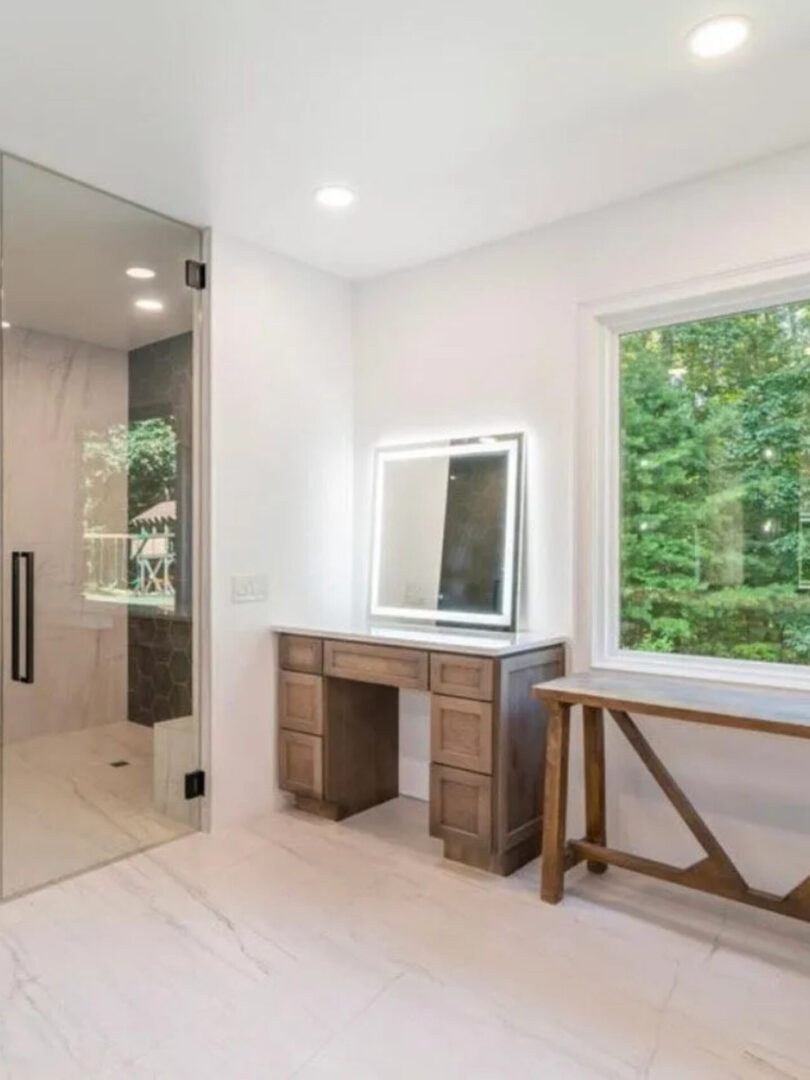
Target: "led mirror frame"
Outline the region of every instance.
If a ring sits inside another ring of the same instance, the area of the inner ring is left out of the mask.
[[[522,520],[523,434],[513,434],[377,449],[374,486],[369,617],[435,623],[507,631],[514,630],[516,621],[518,574]],[[486,454],[507,456],[507,470],[502,605],[500,613],[481,613],[422,608],[394,607],[379,604],[382,531],[386,463],[401,460],[415,460],[433,457],[481,456]]]

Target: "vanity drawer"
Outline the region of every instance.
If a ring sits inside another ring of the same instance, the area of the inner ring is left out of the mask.
[[[318,675],[282,670],[279,676],[279,727],[316,735],[323,735],[323,679]]]
[[[436,693],[488,701],[493,699],[494,673],[494,662],[490,659],[472,656],[432,653],[431,658],[431,690]]]
[[[282,634],[280,638],[279,651],[280,665],[283,669],[320,674],[322,670],[323,656],[323,643],[320,639],[294,635]]]
[[[431,764],[430,816],[430,835],[447,840],[460,840],[490,850],[492,839],[492,781],[489,776],[436,764]]]
[[[486,774],[492,774],[493,712],[491,703],[455,697],[443,696],[433,693],[431,705],[431,757],[434,762],[453,767]]]
[[[281,729],[279,733],[278,749],[279,753],[279,784],[283,790],[320,799],[323,791],[323,742],[320,737],[299,732]]]
[[[351,642],[325,641],[324,646],[324,670],[327,675],[354,681],[376,683],[408,689],[428,689],[428,653],[394,646],[363,645]]]

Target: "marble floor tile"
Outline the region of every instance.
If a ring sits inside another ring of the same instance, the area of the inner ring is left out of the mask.
[[[123,721],[115,723],[11,742],[3,748],[3,891],[7,897],[139,850],[187,834],[189,825],[156,809],[153,786],[153,736],[151,728]],[[111,761],[127,760],[126,767],[111,768]]]
[[[810,927],[616,871],[597,879],[575,871],[564,903],[555,908],[539,903],[536,863],[503,880],[443,861],[440,845],[427,837],[426,805],[402,798],[337,825],[286,810],[214,835],[195,834],[0,906],[0,1080],[244,1078],[248,1080],[423,1080],[536,1080],[810,1080]]]

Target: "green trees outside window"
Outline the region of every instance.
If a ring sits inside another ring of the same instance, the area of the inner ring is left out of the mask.
[[[107,430],[83,432],[82,444],[84,483],[83,542],[84,550],[84,597],[97,601],[134,604],[175,611],[178,442],[174,416],[135,419],[112,425]]]
[[[626,334],[620,337],[621,407],[621,532],[620,641],[623,649],[802,664],[810,663],[810,301]]]

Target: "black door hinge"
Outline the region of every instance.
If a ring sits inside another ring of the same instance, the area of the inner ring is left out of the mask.
[[[206,288],[206,264],[204,263],[188,259],[185,264],[185,281],[187,286],[193,289],[202,290]]]
[[[205,772],[201,769],[185,774],[185,799],[189,800],[200,797],[205,796]]]

